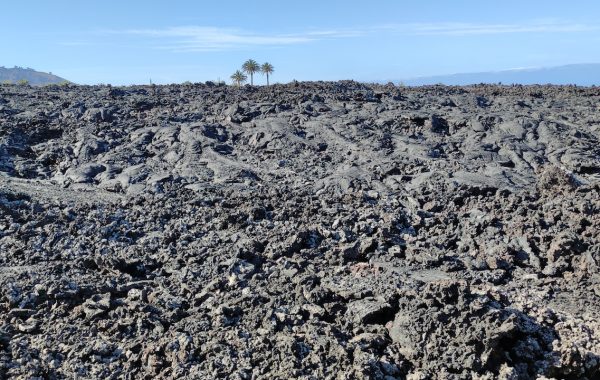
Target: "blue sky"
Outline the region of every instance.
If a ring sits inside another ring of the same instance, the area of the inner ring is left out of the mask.
[[[0,65],[10,67],[17,65],[52,72],[78,83],[108,83],[119,84],[142,83],[170,83],[187,81],[226,80],[248,57],[275,65],[274,81],[355,79],[362,81],[397,79],[440,74],[600,62],[600,1],[469,1],[332,0],[274,1],[157,1],[147,0],[93,1],[71,0],[35,1],[4,1],[2,8]]]

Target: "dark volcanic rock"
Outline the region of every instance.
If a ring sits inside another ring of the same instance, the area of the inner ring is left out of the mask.
[[[0,86],[0,378],[379,379],[597,379],[600,375],[600,147],[599,89],[567,86],[493,86],[400,88],[344,81],[237,88],[212,84],[125,87],[91,86],[46,87]]]

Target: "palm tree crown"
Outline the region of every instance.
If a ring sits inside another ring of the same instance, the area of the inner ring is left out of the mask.
[[[235,83],[238,87],[247,80],[247,76],[239,70],[238,70],[233,74],[232,74],[230,78],[232,79],[233,83]]]
[[[253,85],[253,74],[259,71],[261,69],[260,68],[259,64],[255,61],[251,59],[249,59],[243,64],[242,69],[245,72],[250,75],[251,81],[251,85]]]
[[[262,65],[260,69],[264,76],[265,75],[266,75],[267,83],[268,86],[269,84],[269,75],[273,73],[274,71],[274,66],[267,62],[263,64]]]

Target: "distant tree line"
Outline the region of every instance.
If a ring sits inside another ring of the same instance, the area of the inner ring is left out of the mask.
[[[266,62],[260,65],[253,59],[248,59],[242,66],[241,70],[237,70],[234,74],[231,75],[232,82],[239,87],[248,80],[248,74],[250,77],[250,84],[253,85],[253,77],[255,73],[261,73],[266,76],[267,85],[269,85],[269,77],[274,71],[274,67],[271,63]]]

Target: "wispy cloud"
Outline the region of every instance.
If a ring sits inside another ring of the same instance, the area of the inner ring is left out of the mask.
[[[58,45],[71,47],[76,46],[74,47],[83,46],[88,46],[92,45],[92,43],[87,41],[65,41],[63,42],[58,42]]]
[[[600,24],[586,24],[552,20],[521,23],[492,24],[478,23],[454,23],[456,22],[391,24],[355,28],[312,30],[295,33],[259,33],[236,28],[225,28],[205,26],[183,26],[158,29],[138,29],[111,31],[106,31],[102,34],[115,34],[132,37],[143,38],[146,43],[155,48],[178,52],[199,52],[237,50],[260,47],[271,47],[304,44],[317,41],[387,35],[464,37],[469,36],[503,34],[564,33],[576,33],[596,31],[600,31]]]
[[[405,31],[419,35],[465,36],[474,35],[507,34],[532,33],[568,33],[596,31],[600,29],[600,25],[547,21],[545,22],[532,22],[517,24],[487,24],[465,23],[433,23],[411,24],[391,26],[392,29],[396,29],[401,32]]]
[[[197,26],[187,26],[183,27],[174,27],[162,29],[140,29],[121,31],[113,31],[113,33],[152,38],[157,48],[184,52],[233,50],[261,46],[278,46],[305,43],[320,39],[320,36],[308,33],[304,34],[263,34],[245,31],[240,29]]]

